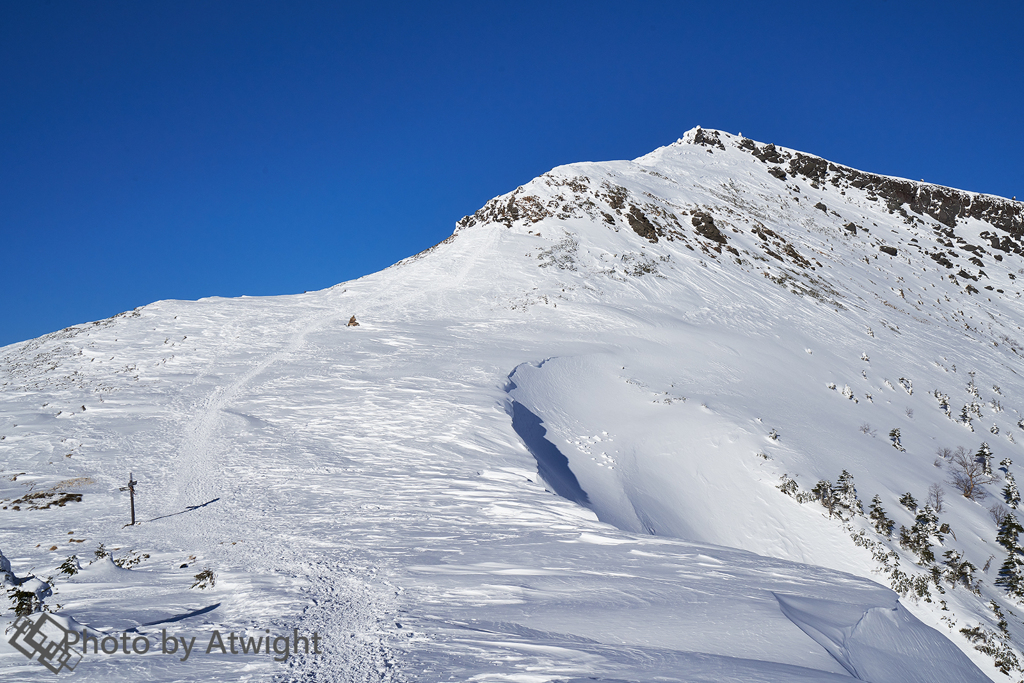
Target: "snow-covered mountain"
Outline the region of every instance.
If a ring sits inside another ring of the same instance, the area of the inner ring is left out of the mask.
[[[1024,460],[1024,383],[1021,378],[1024,205],[1015,201],[857,171],[805,154],[698,127],[677,142],[633,161],[573,164],[557,168],[463,218],[445,242],[378,273],[319,292],[283,297],[165,301],[0,350],[0,549],[11,567],[1,580],[31,608],[44,603],[64,625],[152,642],[147,654],[87,652],[73,676],[90,680],[615,681],[929,681],[1020,680],[1024,639],[1013,528],[1013,479]],[[212,632],[295,637],[293,629],[320,637],[324,655],[232,654],[209,646]],[[6,643],[0,649],[4,680],[46,680],[53,674]],[[190,656],[160,652],[168,637],[197,637]],[[127,527],[129,475],[135,475],[138,525]]]

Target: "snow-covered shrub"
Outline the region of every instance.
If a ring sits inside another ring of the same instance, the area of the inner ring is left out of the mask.
[[[890,431],[889,436],[891,442],[894,448],[901,452],[905,452],[906,449],[902,446],[900,439],[901,439],[900,428],[895,428]]]
[[[969,411],[973,414],[979,419],[983,417],[983,414],[981,410],[981,403],[977,401],[971,401],[967,406]]]
[[[11,610],[17,616],[27,616],[39,611],[40,606],[37,602],[35,593],[31,591],[21,590],[17,587],[8,590],[7,594],[12,603]]]
[[[76,555],[71,555],[57,568],[60,572],[69,576],[73,576],[79,572],[81,568]]]
[[[963,585],[973,592],[977,593],[978,589],[974,582],[974,573],[978,570],[972,563],[963,559],[963,553],[959,551],[950,549],[943,553],[943,562],[946,566],[946,569],[943,573],[943,578],[954,586],[959,584]]]
[[[973,643],[976,650],[992,657],[997,668],[1004,674],[1008,675],[1013,671],[1020,670],[1019,660],[1009,645],[994,632],[979,625],[974,627],[964,627],[960,629],[960,633]]]
[[[150,557],[149,553],[140,553],[134,550],[130,550],[123,558],[112,558],[113,563],[119,567],[126,569],[131,569]]]
[[[951,412],[949,404],[949,396],[936,389],[933,392],[933,396],[937,399],[940,409],[945,413],[947,417],[951,417]]]
[[[781,476],[781,483],[777,486],[781,492],[792,497],[797,497],[799,494],[799,487],[796,481],[789,477],[787,473]]]
[[[817,500],[828,510],[830,518],[837,514],[837,496],[832,483],[827,480],[820,480],[811,490],[812,500]]]
[[[195,580],[191,588],[197,588],[204,589],[208,587],[212,588],[215,584],[215,578],[213,572],[208,567],[194,576]]]
[[[900,504],[906,508],[912,511],[916,511],[918,508],[918,504],[916,500],[910,492],[905,492],[899,499]]]
[[[11,608],[16,616],[27,616],[45,610],[44,600],[52,595],[52,587],[48,581],[44,581],[36,577],[28,577],[19,584],[10,588],[7,592],[8,597],[12,603]]]
[[[968,372],[970,379],[969,383],[966,389],[969,395],[973,396],[975,398],[981,398],[975,383],[975,372]]]
[[[844,469],[834,485],[828,480],[819,480],[808,494],[798,495],[798,500],[805,501],[817,501],[828,510],[830,518],[834,516],[845,519],[844,512],[849,515],[863,514],[863,506],[857,495],[852,474]]]
[[[900,558],[897,552],[889,548],[886,544],[867,538],[863,529],[849,533],[856,546],[867,548],[872,554],[873,559],[879,563],[879,571],[887,577],[891,588],[903,597],[910,597],[914,599],[922,598],[927,601],[931,600],[929,587],[930,577],[923,575],[912,576],[903,571],[900,567]]]

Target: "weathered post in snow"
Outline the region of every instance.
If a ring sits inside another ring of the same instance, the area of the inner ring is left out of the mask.
[[[138,482],[134,480],[131,472],[130,471],[128,486],[119,488],[121,491],[128,490],[130,494],[130,499],[131,521],[129,525],[135,525],[136,521],[135,516],[134,491],[134,487]]]

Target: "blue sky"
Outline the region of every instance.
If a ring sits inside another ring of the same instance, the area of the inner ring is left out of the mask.
[[[979,8],[944,2],[600,2],[433,3],[257,2],[3,2],[0,11],[0,346],[167,298],[283,294],[318,289],[380,269],[446,238],[460,217],[558,164],[638,157],[700,124],[807,151],[862,169],[1006,196],[1024,196],[1024,44],[1018,33],[1024,13],[1019,2],[990,2]]]

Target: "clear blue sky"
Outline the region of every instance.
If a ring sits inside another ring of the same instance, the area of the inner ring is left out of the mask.
[[[0,0],[0,346],[162,299],[293,293],[318,289],[380,269],[448,237],[460,217],[558,164],[636,157],[676,139],[694,125],[725,130],[818,154],[859,168],[995,194],[1024,196],[1024,48],[1021,3],[880,2],[453,2],[60,2]]]

